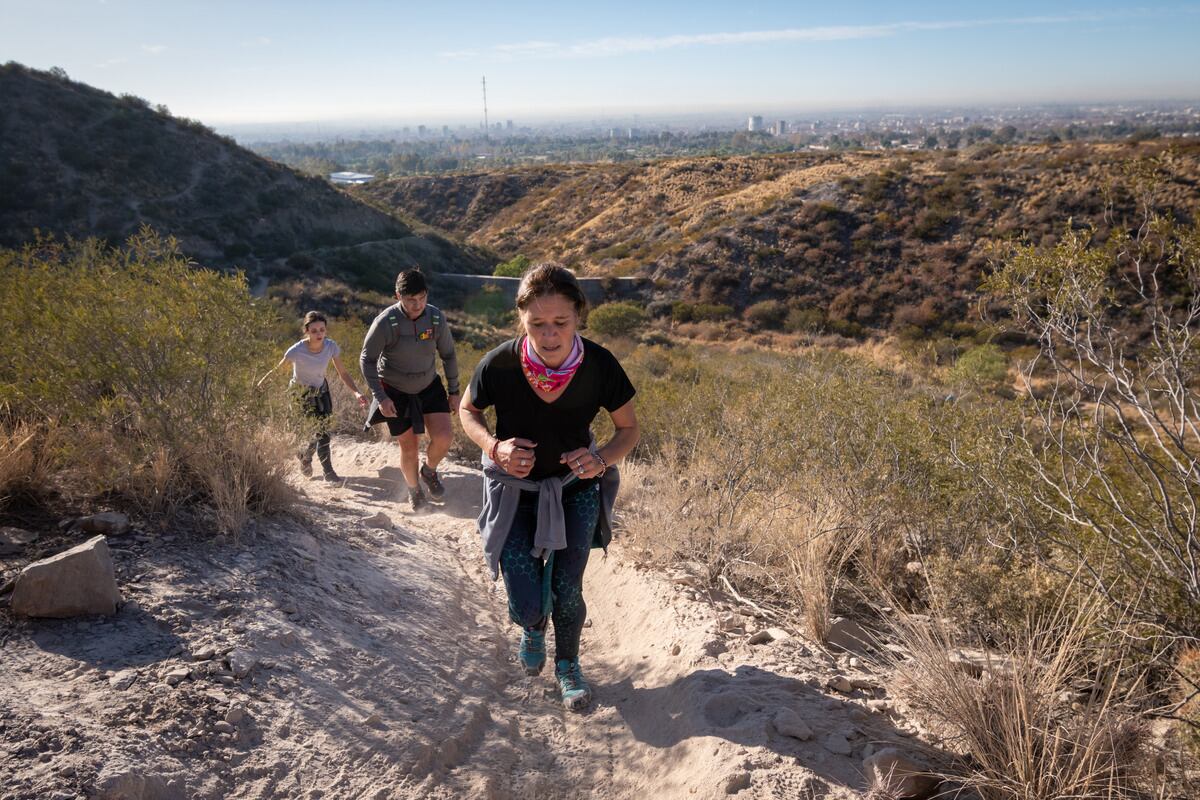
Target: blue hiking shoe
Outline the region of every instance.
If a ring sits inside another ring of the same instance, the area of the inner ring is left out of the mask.
[[[591,702],[592,692],[581,671],[578,660],[557,660],[555,670],[564,707],[569,710],[582,710]]]
[[[540,675],[546,661],[545,640],[545,631],[527,628],[523,630],[518,656],[526,675]]]

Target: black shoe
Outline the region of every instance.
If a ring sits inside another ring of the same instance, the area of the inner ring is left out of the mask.
[[[424,493],[418,488],[414,489],[410,489],[410,502],[412,511],[419,511],[428,506],[428,501]]]
[[[422,464],[420,471],[420,476],[428,488],[430,496],[435,499],[439,499],[444,496],[445,490],[437,474],[436,470],[430,469],[427,464]]]
[[[303,475],[310,478],[313,476],[312,459],[311,454],[307,455],[301,453],[297,455],[300,465],[300,469]]]
[[[340,482],[344,479],[333,471],[331,470],[324,473],[323,480],[327,482]]]

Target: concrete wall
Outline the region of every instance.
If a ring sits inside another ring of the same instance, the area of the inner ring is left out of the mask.
[[[649,285],[644,278],[594,278],[580,277],[579,282],[589,303],[594,306],[606,302],[617,300],[639,298]],[[516,295],[520,282],[519,278],[443,273],[439,273],[434,277],[437,283],[456,287],[468,293],[478,292],[488,285],[497,286],[509,302],[515,303]]]

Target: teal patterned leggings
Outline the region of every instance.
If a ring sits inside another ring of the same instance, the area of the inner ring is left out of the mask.
[[[576,659],[586,612],[582,591],[583,578],[600,512],[599,486],[594,484],[563,498],[567,548],[555,552],[545,565],[532,555],[537,519],[537,495],[524,492],[502,551],[500,565],[508,594],[510,619],[521,627],[545,630],[548,618],[554,620],[555,660]]]

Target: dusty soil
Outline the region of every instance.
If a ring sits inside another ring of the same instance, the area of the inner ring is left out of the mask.
[[[259,522],[239,540],[144,530],[109,539],[126,603],[114,618],[20,621],[0,610],[0,798],[559,798],[859,797],[863,753],[891,742],[911,746],[911,730],[886,703],[865,704],[886,694],[872,677],[797,637],[753,645],[748,640],[760,623],[684,575],[664,575],[636,564],[617,538],[607,557],[595,550],[586,578],[590,625],[584,632],[583,665],[597,692],[595,704],[581,715],[560,708],[550,675],[526,678],[514,664],[517,630],[507,619],[503,582],[492,582],[484,566],[474,527],[481,476],[472,468],[446,465],[447,501],[429,513],[410,513],[393,446],[344,440],[334,442],[335,463],[346,479],[340,486],[298,479],[307,496],[297,517]],[[772,720],[782,708],[794,709],[813,731],[806,741],[778,733]],[[825,687],[838,674],[867,687],[841,693]],[[9,574],[40,551],[0,560],[0,571]],[[38,543],[54,553],[75,540],[62,533]],[[389,529],[370,528],[363,520],[382,511],[395,525]]]

